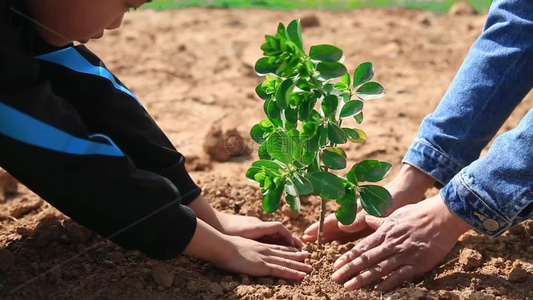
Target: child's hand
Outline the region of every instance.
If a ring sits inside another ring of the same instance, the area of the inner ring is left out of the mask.
[[[266,222],[254,217],[235,215],[220,213],[219,218],[221,225],[221,232],[228,235],[237,236],[269,243],[274,244],[280,244],[300,248],[304,246],[304,243],[299,239],[291,234],[289,230],[279,222]]]
[[[302,262],[309,256],[309,253],[300,251],[292,247],[270,244],[261,243],[253,240],[235,236],[231,236],[223,234],[199,219],[194,236],[185,250],[184,254],[210,262],[222,269],[234,272],[242,273],[254,276],[272,276],[292,280],[299,280],[312,270],[311,266]]]
[[[309,252],[300,251],[292,247],[261,243],[253,240],[231,235],[229,238],[231,245],[226,260],[221,262],[216,266],[229,271],[243,273],[254,276],[270,276],[293,280],[301,280],[312,270],[311,266],[302,262],[309,256]]]

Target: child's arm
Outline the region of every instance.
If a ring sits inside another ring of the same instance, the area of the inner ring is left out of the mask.
[[[0,19],[0,146],[0,165],[32,190],[66,214],[101,235],[109,238],[125,248],[141,250],[151,257],[165,259],[174,257],[183,251],[193,236],[196,226],[195,213],[189,208],[180,204],[180,197],[174,185],[167,179],[155,173],[139,169],[125,153],[108,138],[89,131],[75,109],[62,98],[55,95],[49,83],[41,78],[41,71],[37,63],[14,44],[17,38],[12,37]]]

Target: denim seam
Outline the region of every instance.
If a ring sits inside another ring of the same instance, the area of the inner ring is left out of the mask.
[[[476,197],[479,202],[488,209],[495,215],[499,217],[506,222],[510,224],[512,224],[512,222],[506,217],[498,213],[487,204],[471,187],[467,184],[462,175],[463,174],[459,174],[459,178],[461,182],[462,185],[475,197]]]
[[[450,161],[459,167],[459,169],[462,169],[464,166],[448,155],[442,151],[441,151],[434,146],[430,143],[423,139],[419,138],[414,142],[417,143],[418,143],[430,148]]]

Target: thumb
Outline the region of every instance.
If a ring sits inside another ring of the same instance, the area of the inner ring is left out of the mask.
[[[365,218],[365,220],[368,226],[373,229],[376,230],[384,223],[385,219],[386,218],[379,218],[371,215],[367,215]]]

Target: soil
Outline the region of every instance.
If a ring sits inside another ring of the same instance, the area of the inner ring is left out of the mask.
[[[181,152],[188,157],[188,168],[212,205],[225,212],[259,217],[264,220],[279,220],[297,235],[318,218],[319,198],[312,196],[302,198],[302,213],[294,214],[284,208],[273,214],[263,214],[259,200],[261,196],[256,185],[245,180],[244,173],[257,153],[257,146],[248,139],[248,129],[262,118],[262,101],[254,95],[254,88],[260,81],[252,69],[261,54],[259,49],[263,36],[274,31],[279,21],[287,22],[295,18],[307,18],[304,36],[305,45],[328,43],[336,45],[345,50],[346,64],[352,70],[362,61],[372,61],[376,68],[376,79],[388,89],[386,99],[366,103],[365,121],[360,127],[368,133],[369,139],[365,145],[347,145],[345,149],[352,164],[364,158],[375,158],[395,164],[392,176],[398,171],[402,158],[423,117],[434,109],[449,85],[472,43],[481,32],[485,17],[464,11],[441,15],[416,10],[394,9],[360,9],[349,12],[281,11],[206,9],[194,8],[175,11],[140,11],[127,15],[122,30],[109,32],[104,39],[88,44],[139,98]],[[272,278],[255,278],[221,271],[209,264],[185,257],[165,262],[154,261],[135,251],[126,251],[105,240],[69,219],[21,185],[15,186],[0,170],[0,227],[0,298],[11,299],[348,299],[533,299],[531,284],[533,280],[533,221],[523,223],[497,238],[489,238],[472,231],[466,233],[442,264],[413,283],[383,295],[369,288],[349,292],[329,279],[333,271],[332,262],[356,243],[328,243],[323,251],[317,251],[311,243],[305,247],[313,253],[309,260],[315,270],[301,282],[289,282]],[[500,133],[513,128],[533,104],[533,97],[529,95],[504,125]],[[231,147],[221,147],[215,136],[225,142],[229,132],[234,138],[240,132],[240,139],[231,139]],[[335,203],[327,203],[327,210],[335,211]],[[204,143],[210,153],[204,153]]]

